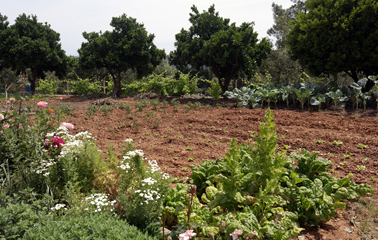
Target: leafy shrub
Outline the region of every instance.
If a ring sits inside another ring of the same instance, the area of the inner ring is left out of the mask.
[[[118,219],[114,214],[104,213],[98,213],[96,214],[86,214],[72,217],[68,216],[68,217],[53,221],[44,221],[29,229],[24,235],[24,239],[80,239],[84,238],[89,239],[124,239],[147,240],[157,239],[141,232],[134,226],[130,226],[126,221]]]
[[[96,105],[92,104],[88,106],[86,113],[88,116],[92,116],[96,114],[95,113],[98,111],[99,107]]]
[[[79,78],[75,81],[70,82],[73,86],[71,92],[78,95],[88,95],[98,93],[101,91],[101,84],[96,82],[92,82],[88,79],[83,79]]]
[[[112,108],[114,107],[107,105],[103,105],[100,107],[100,111],[101,111],[105,114],[107,114],[114,109]]]
[[[39,86],[35,89],[38,91],[43,94],[48,94],[55,95],[58,93],[58,89],[59,81],[54,80],[52,79],[48,79],[48,78],[44,80],[43,79],[39,79],[38,84]]]
[[[119,106],[119,109],[121,109],[125,110],[127,114],[130,114],[132,109],[132,106],[128,104],[121,103]]]

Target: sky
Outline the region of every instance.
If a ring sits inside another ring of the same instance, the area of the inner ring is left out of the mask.
[[[37,16],[39,22],[46,22],[51,25],[52,29],[60,34],[62,47],[66,52],[67,55],[78,56],[77,51],[85,40],[82,36],[82,32],[97,32],[101,31],[112,30],[110,24],[112,17],[118,17],[125,13],[129,17],[136,18],[138,23],[144,23],[147,32],[155,35],[154,44],[160,49],[164,49],[167,54],[174,50],[175,35],[180,32],[182,28],[187,29],[190,27],[189,16],[191,6],[194,5],[198,8],[199,12],[207,11],[209,7],[214,3],[215,9],[222,18],[229,18],[231,23],[235,22],[238,27],[243,22],[255,22],[254,30],[258,33],[259,38],[269,37],[266,32],[273,24],[273,15],[271,6],[273,2],[287,8],[293,4],[290,0],[185,0],[72,0],[0,0],[0,13],[7,16],[11,26],[18,15],[24,13],[28,15],[32,14]]]

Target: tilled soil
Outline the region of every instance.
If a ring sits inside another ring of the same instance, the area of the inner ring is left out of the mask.
[[[80,131],[87,130],[97,139],[98,146],[105,151],[109,143],[119,150],[127,137],[133,139],[138,149],[143,150],[147,158],[156,160],[163,171],[178,177],[189,177],[191,173],[189,166],[200,164],[202,159],[209,159],[214,160],[219,157],[223,157],[228,149],[228,144],[232,138],[237,138],[239,143],[253,144],[252,131],[259,132],[259,122],[263,121],[266,109],[240,109],[235,107],[235,102],[223,100],[216,101],[204,100],[204,104],[212,104],[212,109],[204,106],[197,110],[185,110],[181,107],[189,101],[194,103],[197,99],[179,99],[182,105],[175,109],[171,106],[164,107],[160,104],[155,111],[151,106],[147,107],[140,113],[136,113],[135,105],[140,100],[132,98],[101,100],[105,104],[117,106],[121,103],[133,105],[131,115],[126,114],[126,110],[116,109],[107,114],[99,111],[93,116],[86,115],[87,107],[98,100],[71,96],[65,97],[62,101],[55,99],[45,99],[49,104],[48,106],[58,107],[63,104],[71,104],[75,109],[73,115],[67,116],[63,119],[75,125],[75,133]],[[316,112],[301,111],[297,109],[291,110],[273,109],[274,119],[276,126],[276,130],[280,137],[278,140],[279,150],[286,149],[288,153],[304,148],[310,151],[319,151],[319,156],[333,161],[329,171],[335,177],[345,177],[350,173],[354,174],[352,180],[358,184],[365,183],[370,184],[377,193],[378,187],[377,181],[371,181],[378,178],[378,127],[377,112],[372,110],[365,112],[334,112],[330,111]],[[350,221],[359,210],[361,202],[350,202],[345,212],[341,213],[318,229],[307,228],[298,239],[361,239],[358,230]],[[378,223],[371,221],[372,230],[366,235],[378,237]],[[157,126],[151,126],[154,119],[161,119]],[[332,141],[342,141],[342,146],[335,146]],[[358,144],[367,145],[366,149],[358,149]],[[344,155],[350,153],[354,154],[347,160]],[[365,166],[366,170],[357,169],[357,165]],[[377,203],[378,198],[376,194],[371,197]],[[315,140],[323,140],[324,144],[319,144]],[[147,116],[152,111],[156,117]],[[346,230],[353,230],[349,234]]]

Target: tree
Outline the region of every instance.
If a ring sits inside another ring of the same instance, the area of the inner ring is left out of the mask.
[[[244,72],[248,77],[252,77],[256,68],[261,65],[264,60],[271,49],[271,44],[268,39],[264,38],[258,43],[257,33],[253,31],[253,23],[242,23],[238,28],[234,23],[230,24],[230,20],[221,18],[215,10],[214,5],[210,6],[207,12],[199,13],[198,9],[193,5],[191,8],[192,12],[189,19],[192,25],[188,30],[182,29],[180,33],[176,34],[175,50],[171,52],[169,57],[170,63],[179,68],[183,68],[189,65],[193,68],[199,70],[205,66],[210,68],[218,80],[223,92],[227,91],[231,79],[237,77],[239,73]]]
[[[286,10],[281,7],[283,6],[273,3],[272,6],[273,16],[274,20],[274,24],[267,32],[268,35],[276,38],[276,40],[275,44],[278,50],[279,49],[283,49],[285,48],[286,40],[286,36],[289,32],[290,28],[289,26],[292,19],[289,14],[289,9]]]
[[[109,73],[112,77],[114,82],[114,89],[113,96],[120,97],[121,93],[121,73],[130,69],[137,71],[138,79],[152,72],[157,65],[164,59],[165,55],[164,50],[160,50],[153,44],[154,34],[148,34],[143,24],[137,23],[135,18],[128,17],[124,14],[119,17],[113,17],[110,25],[114,28],[113,31],[108,31],[98,33],[94,32],[88,33],[84,31],[83,35],[87,42],[83,43],[78,51],[80,56],[79,61],[81,66],[88,69],[93,68],[106,68]]]
[[[287,42],[289,46],[291,57],[298,60],[303,65],[313,74],[318,76],[322,74],[326,74],[335,76],[339,73],[346,72],[356,83],[361,75],[374,75],[378,73],[378,2],[374,0],[307,0],[306,5],[308,12],[299,14],[292,24],[290,33],[287,36]],[[375,83],[371,81],[367,85],[365,91],[368,91]]]
[[[35,93],[36,81],[37,78],[42,78],[44,74],[44,71],[55,71],[58,76],[63,76],[67,69],[67,57],[64,50],[61,49],[60,34],[51,29],[50,25],[37,22],[37,16],[33,15],[29,16],[22,14],[17,17],[14,24],[8,27],[8,22],[6,22],[6,16],[0,15],[0,54],[2,62],[2,67],[11,67],[19,72],[21,71],[25,72],[27,68],[31,68],[32,76],[27,76],[31,84],[32,93]]]

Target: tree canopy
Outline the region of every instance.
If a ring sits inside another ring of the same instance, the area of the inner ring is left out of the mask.
[[[55,71],[58,76],[63,76],[67,70],[67,57],[64,50],[61,49],[60,39],[60,35],[52,29],[49,24],[45,23],[44,24],[37,21],[37,16],[33,15],[29,16],[22,14],[16,18],[14,25],[8,26],[7,17],[0,15],[0,49],[1,67],[10,67],[18,71],[26,71],[26,69],[30,68],[33,76],[28,76],[31,86],[32,92],[35,93],[36,81],[37,77],[43,77],[44,71]]]
[[[170,53],[169,62],[179,68],[183,68],[189,65],[193,68],[198,70],[208,66],[218,79],[223,92],[227,91],[231,79],[237,76],[239,73],[244,72],[248,77],[252,77],[256,68],[261,65],[262,61],[264,60],[271,49],[271,44],[268,39],[264,38],[259,42],[257,37],[258,35],[253,28],[254,23],[242,23],[239,27],[234,23],[230,24],[230,19],[223,19],[215,9],[214,5],[210,6],[208,11],[199,12],[195,5],[191,6],[191,11],[189,20],[192,25],[188,30],[182,29],[180,33],[176,34],[176,43],[175,41],[176,50]]]
[[[82,68],[106,68],[109,73],[112,77],[114,82],[114,89],[113,96],[121,96],[121,72],[130,69],[135,70],[140,78],[152,72],[157,65],[162,61],[165,56],[165,51],[157,48],[153,42],[154,38],[154,34],[148,34],[143,24],[137,23],[136,19],[128,17],[124,14],[119,17],[113,17],[110,24],[114,29],[111,31],[99,32],[83,33],[83,37],[88,41],[83,43],[78,51],[80,56],[79,61]]]
[[[356,83],[362,75],[374,75],[378,73],[378,2],[374,0],[307,0],[306,5],[307,13],[300,13],[292,23],[291,30],[287,36],[287,41],[290,51],[291,57],[298,60],[303,65],[313,74],[318,76],[322,74],[335,75],[338,73],[344,72],[350,76]]]

